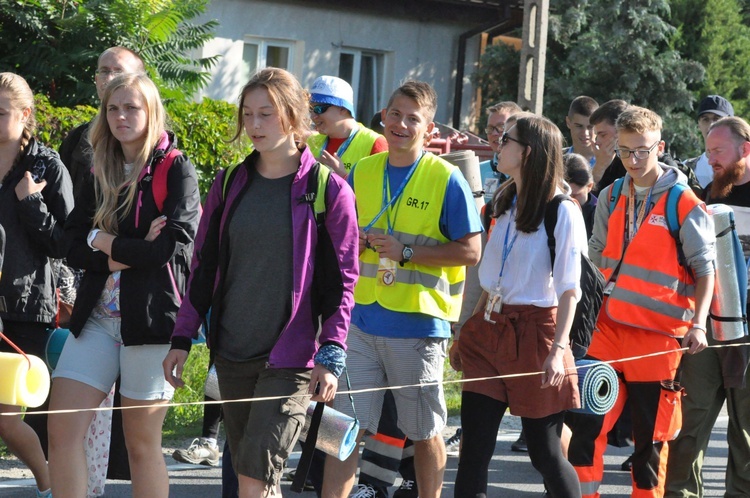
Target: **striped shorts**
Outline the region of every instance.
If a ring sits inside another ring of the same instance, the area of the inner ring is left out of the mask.
[[[439,338],[416,338],[402,339],[370,335],[351,324],[347,340],[347,369],[353,390],[399,386],[411,386],[442,381],[447,339]],[[415,441],[427,440],[441,433],[446,423],[447,413],[442,384],[392,390],[398,414],[398,426],[407,437]],[[359,419],[362,428],[373,434],[377,432],[385,390],[354,394],[354,411],[347,395],[337,395],[334,406],[338,410]],[[340,379],[339,386],[343,388],[344,379]]]

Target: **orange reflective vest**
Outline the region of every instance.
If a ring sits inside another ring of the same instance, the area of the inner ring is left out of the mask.
[[[665,210],[668,195],[665,191],[645,218],[623,255],[626,229],[625,225],[628,196],[624,194],[619,197],[609,218],[607,240],[602,256],[602,273],[609,282],[618,263],[622,260],[615,284],[606,302],[606,312],[613,321],[675,337],[683,337],[691,325],[695,309],[695,281],[691,274],[679,261],[677,245],[667,226]],[[680,197],[678,204],[678,219],[681,226],[690,211],[699,204],[705,211],[705,205],[691,190],[686,190]]]

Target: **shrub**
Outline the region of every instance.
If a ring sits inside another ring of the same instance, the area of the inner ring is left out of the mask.
[[[72,108],[62,107],[57,107],[50,103],[47,97],[38,93],[35,97],[37,128],[36,135],[39,140],[46,145],[57,150],[61,144],[66,135],[76,127],[91,120],[99,110],[95,107],[84,105],[79,105]]]
[[[219,170],[241,161],[250,151],[248,142],[242,140],[230,143],[227,142],[234,133],[238,106],[222,101],[204,98],[202,102],[173,102],[166,105],[172,128],[178,139],[178,146],[191,160],[196,167],[201,194],[205,196]]]

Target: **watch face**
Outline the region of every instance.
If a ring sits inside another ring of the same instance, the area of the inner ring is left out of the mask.
[[[413,254],[413,250],[409,247],[405,247],[402,253],[403,258],[407,260],[409,260],[412,258]]]

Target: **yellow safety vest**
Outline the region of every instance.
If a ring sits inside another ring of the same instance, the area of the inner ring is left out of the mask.
[[[370,156],[374,143],[381,135],[369,129],[358,123],[359,129],[351,142],[340,159],[341,159],[347,172],[351,170],[352,166],[357,163],[360,159]],[[307,140],[308,145],[314,157],[319,158],[328,137],[319,133],[313,133]]]
[[[399,312],[418,312],[449,321],[458,321],[461,307],[465,273],[465,266],[436,267],[406,262],[403,267],[396,264],[395,281],[389,286],[378,283],[379,255],[367,248],[360,256],[360,276],[354,292],[355,302],[359,304],[371,304],[377,302],[386,309]],[[394,235],[401,243],[418,246],[435,246],[450,241],[440,232],[439,221],[450,176],[456,167],[428,152],[422,157],[413,175],[398,199],[390,209],[390,218]],[[358,223],[361,228],[369,225],[382,208],[384,177],[388,154],[384,152],[360,160],[357,165],[354,182],[358,214]],[[387,213],[383,213],[368,233],[387,233]]]

